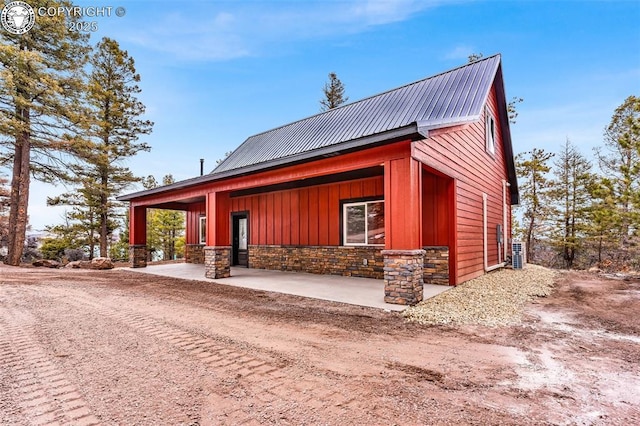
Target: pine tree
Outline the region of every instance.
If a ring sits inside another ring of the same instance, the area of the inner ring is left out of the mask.
[[[71,210],[65,212],[64,217],[66,226],[56,225],[47,228],[48,231],[63,237],[81,246],[86,248],[91,260],[95,255],[95,249],[99,241],[99,235],[97,231],[98,215],[98,203],[95,197],[93,197],[91,189],[85,186],[76,189],[76,191],[67,193],[54,197],[47,197],[47,204],[52,206],[61,205],[71,206]],[[73,239],[68,239],[64,232],[73,232]],[[76,249],[80,247],[68,247]]]
[[[147,209],[147,248],[150,256],[152,257],[154,253],[162,253],[162,260],[172,260],[184,256],[184,247],[185,213],[181,211],[168,210],[164,209]],[[143,184],[146,189],[150,189],[158,186],[156,180],[153,176],[149,176],[143,180]],[[175,182],[171,174],[163,177],[163,185],[168,185]]]
[[[8,222],[8,216],[10,204],[10,193],[9,189],[6,185],[8,184],[8,180],[0,175],[0,251],[5,249],[6,249],[8,241],[9,231]],[[3,253],[0,252],[0,257],[3,257]]]
[[[627,264],[631,261],[639,264],[637,248],[640,231],[640,97],[630,96],[615,110],[610,123],[604,133],[604,147],[596,149],[596,154],[603,176],[597,184],[594,192],[601,200],[610,202],[601,204],[603,208],[608,208],[609,212],[602,212],[613,226],[618,236],[618,261]]]
[[[88,35],[74,31],[68,31],[69,22],[78,19],[60,14],[53,16],[39,16],[35,25],[25,34],[15,35],[5,31],[0,31],[0,133],[3,137],[0,141],[0,162],[12,163],[9,227],[12,231],[9,236],[7,264],[18,265],[23,252],[28,219],[28,201],[31,175],[38,179],[49,181],[67,177],[66,169],[61,163],[60,153],[66,151],[77,132],[77,125],[82,122],[80,96],[82,88],[82,69],[86,61]],[[72,7],[71,1],[56,1],[33,0],[28,3],[35,9],[42,7]]]
[[[80,187],[78,193],[68,193],[56,199],[57,203],[77,205],[77,194],[81,195],[85,206],[84,212],[91,215],[91,223],[98,235],[100,257],[108,257],[108,244],[112,231],[118,226],[114,223],[122,217],[122,204],[115,201],[115,197],[132,184],[140,180],[134,176],[128,167],[122,165],[124,160],[150,148],[146,143],[137,142],[140,136],[150,134],[154,123],[138,118],[145,113],[145,106],[135,97],[141,91],[137,84],[141,77],[136,73],[134,61],[126,51],[121,50],[117,42],[108,38],[103,38],[97,45],[90,59],[91,71],[88,82],[87,99],[90,106],[89,113],[89,128],[86,139],[74,144],[74,153],[85,162],[72,167],[76,177],[75,181]]]
[[[549,191],[551,184],[547,176],[550,168],[547,164],[554,154],[548,153],[541,149],[535,148],[531,152],[517,154],[516,159],[516,166],[518,177],[521,183],[520,188],[520,208],[524,209],[523,217],[527,256],[528,261],[535,261],[537,244],[539,240],[546,232],[545,226],[553,211],[549,199]]]
[[[50,236],[44,239],[40,248],[43,258],[61,261],[62,259],[70,253],[76,253],[71,260],[80,260],[86,255],[87,247],[86,230],[80,224],[72,222],[70,218],[73,215],[66,215],[63,223],[56,225],[45,227]]]
[[[587,212],[591,204],[590,188],[593,178],[590,163],[567,138],[562,150],[556,159],[553,170],[554,177],[549,193],[558,213],[552,221],[551,243],[557,248],[562,257],[565,267],[572,268],[576,259],[576,255],[582,248],[587,225]]]
[[[616,230],[617,214],[617,207],[614,198],[614,192],[612,182],[609,178],[597,177],[590,186],[589,190],[592,200],[591,205],[587,212],[587,218],[589,225],[587,232],[587,237],[589,242],[595,251],[595,259],[599,266],[604,266],[603,261],[603,255],[616,252],[617,241],[619,241],[619,234]]]
[[[325,97],[320,101],[321,107],[321,111],[326,111],[337,107],[348,101],[349,98],[344,95],[345,88],[343,84],[334,72],[328,74],[329,80],[324,86],[323,91]]]

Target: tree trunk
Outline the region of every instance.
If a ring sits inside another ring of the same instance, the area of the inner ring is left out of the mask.
[[[28,130],[23,130],[16,137],[15,151],[12,177],[10,201],[9,230],[9,236],[7,264],[15,266],[19,266],[23,252],[28,220],[27,212],[28,208],[30,177],[30,134]],[[30,119],[29,109],[25,108],[20,108],[16,111],[18,116],[24,124],[25,129],[29,129]]]
[[[99,219],[100,231],[100,257],[108,257],[107,245],[108,231],[108,199],[107,195],[108,175],[104,171],[101,176],[102,180],[101,184],[100,203],[100,215]]]
[[[532,262],[534,257],[533,252],[533,232],[535,224],[535,219],[532,214],[529,224],[526,235],[526,250],[527,260],[528,262]]]

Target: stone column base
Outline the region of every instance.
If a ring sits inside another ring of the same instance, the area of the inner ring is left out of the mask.
[[[205,277],[215,279],[230,277],[231,250],[231,246],[205,246],[204,251]]]
[[[414,305],[423,300],[423,262],[425,250],[384,250],[380,253],[384,256],[384,274],[385,294],[384,301],[388,303],[406,305]]]
[[[424,258],[424,274],[423,279],[425,284],[450,285],[449,274],[449,248],[446,246],[428,246],[422,248],[426,251]]]
[[[130,245],[129,252],[129,261],[132,268],[141,268],[147,266],[147,248],[145,244],[139,244],[137,245]]]
[[[185,263],[201,264],[205,264],[204,251],[204,244],[185,244]]]

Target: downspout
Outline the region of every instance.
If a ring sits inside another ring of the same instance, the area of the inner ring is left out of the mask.
[[[507,187],[510,187],[510,183],[503,179],[503,237],[502,241],[503,247],[503,260],[506,260],[508,255],[507,232],[507,196],[506,198],[507,192]]]
[[[488,240],[487,229],[487,194],[483,192],[482,196],[483,200],[483,260],[484,270],[487,271],[488,269],[488,243],[487,238]]]

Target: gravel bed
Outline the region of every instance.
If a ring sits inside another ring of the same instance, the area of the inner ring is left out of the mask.
[[[512,325],[520,322],[524,306],[536,297],[544,297],[550,295],[557,275],[555,271],[536,265],[527,265],[523,270],[504,269],[490,273],[469,281],[405,310],[402,314],[410,321],[414,321],[422,324],[453,325],[471,324],[475,325],[494,326]]]

